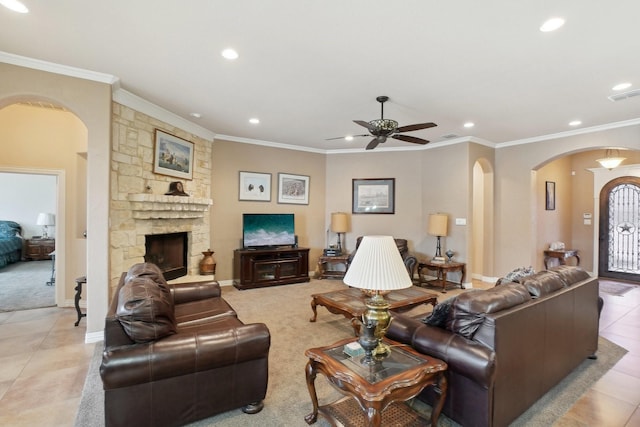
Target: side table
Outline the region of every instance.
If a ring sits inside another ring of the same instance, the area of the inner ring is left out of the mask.
[[[569,249],[564,250],[544,250],[544,263],[545,269],[548,269],[548,262],[552,259],[558,259],[560,264],[566,264],[566,259],[574,257],[576,260],[578,267],[580,264],[580,258],[577,250]]]
[[[82,285],[87,283],[86,275],[76,279],[76,283],[75,292],[76,290],[74,301],[75,299],[75,310],[76,308],[78,318],[74,325],[74,326],[78,326],[82,317],[86,317],[86,313],[82,313],[79,306],[79,302],[81,298],[82,289]]]
[[[432,409],[430,424],[435,427],[446,397],[447,387],[446,371],[448,366],[444,361],[418,353],[410,347],[385,339],[391,350],[388,356],[379,360],[373,365],[361,365],[360,360],[363,356],[351,357],[344,353],[344,345],[356,341],[353,337],[329,346],[309,349],[304,354],[310,359],[306,366],[306,380],[314,410],[304,418],[308,425],[315,423],[319,413],[330,421],[330,425],[363,425],[361,416],[366,418],[364,425],[370,426],[403,425],[422,425],[426,422],[422,417],[402,402],[406,401],[416,396],[427,386],[433,386],[439,400]],[[325,406],[319,407],[315,384],[317,373],[322,373],[346,398]]]
[[[449,261],[440,263],[430,261],[426,261],[418,264],[418,285],[421,286],[424,284],[428,285],[433,284],[442,286],[442,293],[446,293],[446,287],[448,284],[457,285],[462,289],[466,273],[466,265],[465,263]],[[447,280],[447,274],[452,272],[460,272],[461,275],[459,284]],[[422,270],[424,269],[436,272],[436,280],[424,280]]]
[[[348,253],[343,255],[333,256],[320,256],[317,264],[318,278],[319,279],[331,278],[340,279],[344,278],[347,268],[348,270],[349,257]],[[341,270],[336,270],[335,267],[337,265],[343,265],[345,269]]]

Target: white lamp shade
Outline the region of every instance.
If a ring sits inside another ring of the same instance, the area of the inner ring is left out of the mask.
[[[428,234],[435,236],[447,236],[448,215],[444,214],[430,214],[428,218],[427,230]]]
[[[348,230],[348,217],[346,213],[342,212],[336,212],[331,214],[331,231],[338,233],[346,233]]]
[[[385,291],[411,287],[412,283],[397,246],[392,236],[364,236],[347,271],[343,280],[346,285],[362,289]]]
[[[38,216],[36,224],[42,226],[51,226],[55,225],[55,215],[51,213],[40,213]]]

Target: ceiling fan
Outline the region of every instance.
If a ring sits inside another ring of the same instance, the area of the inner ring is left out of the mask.
[[[403,135],[400,133],[425,129],[437,126],[434,122],[416,124],[398,127],[398,122],[394,120],[384,118],[384,103],[390,98],[387,96],[379,96],[375,99],[381,104],[381,118],[367,122],[362,120],[354,120],[354,122],[368,129],[371,134],[357,135],[353,137],[374,136],[373,140],[365,147],[367,151],[373,149],[381,143],[384,143],[388,137],[402,141],[424,145],[430,141],[420,138],[407,135]],[[338,138],[330,138],[333,139],[340,139]]]

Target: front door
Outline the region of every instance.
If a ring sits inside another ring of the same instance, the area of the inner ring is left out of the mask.
[[[608,183],[602,188],[600,196],[599,253],[599,276],[640,282],[640,178],[627,176],[614,179]]]

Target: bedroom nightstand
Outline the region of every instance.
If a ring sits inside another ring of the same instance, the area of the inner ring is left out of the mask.
[[[25,258],[31,260],[45,260],[52,259],[50,255],[55,249],[55,239],[30,238],[25,241],[26,251]]]

